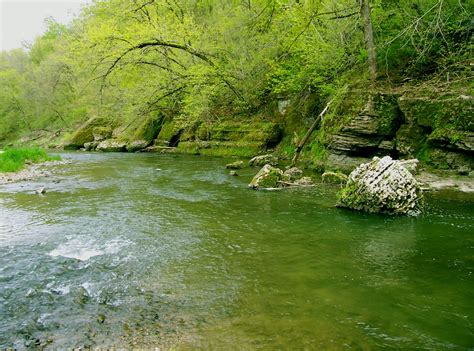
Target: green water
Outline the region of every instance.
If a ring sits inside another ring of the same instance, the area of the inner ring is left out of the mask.
[[[255,170],[243,170],[240,177],[229,177],[223,166],[230,160],[187,156],[77,153],[62,155],[75,161],[64,167],[61,175],[29,182],[0,186],[0,348],[145,347],[228,350],[377,349],[472,349],[474,345],[474,200],[471,195],[460,198],[437,196],[429,198],[426,214],[418,218],[367,215],[334,208],[335,189],[321,186],[303,191],[258,192],[245,188]],[[34,190],[42,186],[48,190],[45,196],[35,195]]]

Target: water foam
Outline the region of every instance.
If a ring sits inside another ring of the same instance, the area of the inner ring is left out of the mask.
[[[121,248],[129,244],[128,241],[117,239],[111,240],[104,243],[99,243],[93,240],[85,240],[81,238],[76,238],[60,245],[49,253],[50,256],[55,257],[59,256],[63,257],[76,259],[82,261],[86,261],[93,257],[118,253]]]

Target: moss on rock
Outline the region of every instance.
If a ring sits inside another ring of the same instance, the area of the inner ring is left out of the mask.
[[[94,141],[94,136],[93,132],[95,128],[100,127],[106,127],[111,123],[106,118],[95,117],[91,118],[83,124],[73,133],[67,138],[63,144],[64,149],[69,150],[76,150],[84,146],[85,143]]]

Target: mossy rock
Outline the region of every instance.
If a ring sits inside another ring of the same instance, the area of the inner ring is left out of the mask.
[[[180,140],[180,138],[185,129],[185,125],[184,121],[178,120],[166,120],[163,124],[159,133],[156,139],[156,144],[168,146],[177,146]]]
[[[239,121],[225,121],[215,124],[211,127],[209,140],[228,141],[238,141],[259,142],[263,145],[272,144],[276,145],[280,141],[282,136],[280,128],[275,123],[263,121],[255,121],[241,120]]]
[[[249,184],[248,186],[253,189],[270,189],[275,188],[282,187],[281,181],[289,181],[290,179],[281,169],[274,167],[270,165],[265,165],[255,176]]]
[[[428,138],[428,142],[432,145],[437,147],[441,147],[461,152],[469,153],[474,155],[474,133],[459,130],[450,128],[439,128],[434,131]]]
[[[137,141],[145,141],[149,146],[158,135],[162,127],[165,116],[161,114],[156,115],[148,115],[142,118],[138,118],[130,123],[128,126],[116,133],[115,138],[121,140],[128,142],[130,144]]]
[[[236,142],[228,141],[204,141],[197,140],[193,141],[182,141],[177,146],[178,151],[182,153],[193,154],[198,154],[210,156],[235,156],[249,158],[262,151],[261,144],[257,142],[250,142],[240,141]]]
[[[474,169],[474,158],[470,155],[463,153],[455,152],[451,150],[447,150],[442,148],[424,147],[420,152],[420,159],[425,163],[435,168],[445,170],[454,170],[464,168]]]
[[[460,96],[442,95],[435,98],[423,96],[421,97],[408,97],[404,96],[399,99],[399,105],[408,122],[432,129],[445,128],[453,128],[464,131],[474,132],[474,120],[472,117],[474,114],[474,97],[461,95]]]
[[[102,141],[108,139],[112,137],[112,128],[109,126],[104,126],[106,127],[101,126],[99,127],[94,127],[92,130],[94,141]]]
[[[82,147],[85,143],[94,141],[94,137],[93,132],[94,128],[101,127],[106,127],[111,123],[106,118],[95,117],[90,119],[82,125],[67,139],[65,141],[63,145],[64,149],[69,150],[76,150]]]
[[[395,148],[399,154],[412,157],[418,152],[426,139],[426,133],[424,129],[416,124],[405,124],[397,131],[395,141]]]
[[[373,96],[373,101],[374,105],[375,115],[377,119],[377,131],[379,135],[387,136],[396,134],[395,133],[403,121],[402,114],[398,105],[398,100],[396,95],[390,94],[386,94],[378,93]]]
[[[110,152],[122,152],[126,150],[126,143],[123,141],[113,139],[109,139],[101,142],[97,145],[96,149],[97,151]]]

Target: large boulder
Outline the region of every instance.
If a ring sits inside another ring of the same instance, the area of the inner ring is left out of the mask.
[[[125,151],[126,147],[126,142],[114,140],[113,139],[109,139],[103,141],[99,143],[96,149],[97,151],[112,152],[120,152]]]
[[[417,215],[421,213],[422,203],[422,191],[414,177],[404,166],[404,161],[393,160],[390,156],[386,156],[382,158],[374,157],[372,161],[361,165],[352,172],[346,185],[339,194],[338,206],[373,213],[383,213]]]
[[[128,152],[134,152],[142,150],[149,146],[149,142],[148,142],[145,140],[135,140],[128,143],[127,142],[126,148]]]
[[[63,144],[64,149],[75,150],[83,147],[85,143],[92,142],[94,141],[94,129],[101,127],[106,127],[110,122],[103,118],[96,117],[90,119],[78,128]]]
[[[256,190],[261,189],[277,188],[282,187],[282,182],[289,180],[288,176],[284,175],[284,173],[281,169],[274,167],[267,163],[255,176],[250,183],[249,187]]]

